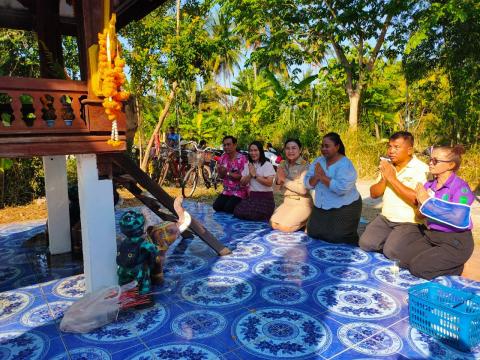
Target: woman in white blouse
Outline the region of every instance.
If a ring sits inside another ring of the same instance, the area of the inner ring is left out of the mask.
[[[274,212],[275,206],[272,187],[275,171],[270,161],[265,156],[263,146],[259,141],[254,141],[249,146],[249,160],[242,172],[242,176],[240,182],[243,185],[249,185],[249,194],[248,198],[244,199],[235,207],[234,216],[245,220],[264,221],[268,221]]]

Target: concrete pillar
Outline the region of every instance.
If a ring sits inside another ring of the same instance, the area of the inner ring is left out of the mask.
[[[116,285],[118,281],[116,273],[116,235],[113,196],[113,186],[111,180],[99,180],[96,155],[92,154],[77,155],[77,165],[82,234],[82,242],[84,262],[84,268],[86,288],[87,292],[95,291],[104,286]]]
[[[66,166],[66,156],[44,156],[43,160],[45,176],[45,183],[46,197],[48,216],[49,250],[52,255],[71,252],[70,229],[68,189]]]

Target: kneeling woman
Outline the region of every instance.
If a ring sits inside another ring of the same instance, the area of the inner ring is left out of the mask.
[[[404,250],[409,254],[404,254],[403,258],[407,259],[406,264],[399,264],[409,268],[413,275],[427,279],[443,275],[461,275],[465,264],[473,252],[474,244],[471,230],[473,226],[470,214],[470,206],[474,200],[474,195],[466,182],[456,175],[461,163],[461,155],[464,151],[462,146],[458,145],[454,147],[437,147],[432,150],[429,163],[430,173],[434,176],[434,180],[417,186],[417,200],[421,204],[420,211],[426,218],[427,229],[423,232],[423,236]]]
[[[297,139],[288,139],[285,143],[285,150],[286,160],[280,164],[277,170],[276,183],[279,185],[284,197],[283,203],[276,209],[270,221],[272,228],[284,232],[293,232],[305,227],[312,210],[312,200],[308,191],[303,184],[303,180],[308,168],[308,162],[301,157],[301,142]]]
[[[265,156],[262,144],[257,141],[253,141],[249,146],[249,160],[242,172],[242,176],[240,182],[243,185],[249,185],[249,194],[248,198],[244,199],[235,207],[234,216],[242,219],[260,221],[265,221],[269,220],[273,213],[275,206],[272,187],[275,171],[270,161]]]
[[[310,166],[304,180],[305,187],[309,189],[315,189],[314,206],[312,213],[307,223],[307,232],[309,236],[334,243],[347,243],[358,245],[358,235],[357,230],[362,208],[362,201],[355,184],[357,177],[357,173],[352,163],[345,155],[345,147],[338,134],[334,133],[329,133],[323,137],[321,148],[322,157],[317,158]]]

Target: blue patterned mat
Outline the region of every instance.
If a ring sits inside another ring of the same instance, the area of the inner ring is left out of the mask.
[[[0,226],[0,359],[136,359],[175,359],[179,360],[250,359],[480,359],[480,346],[471,353],[457,351],[411,328],[408,321],[408,287],[424,282],[402,269],[396,279],[392,274],[389,261],[380,254],[370,254],[349,246],[337,246],[309,238],[304,233],[284,234],[271,230],[266,223],[240,221],[227,214],[216,214],[208,205],[187,202],[187,209],[224,243],[233,250],[233,254],[220,258],[205,244],[197,238],[178,241],[171,247],[165,269],[166,285],[154,289],[156,306],[144,310],[123,312],[115,322],[88,334],[62,334],[58,328],[59,320],[66,308],[85,293],[81,262],[67,258],[51,263],[45,253],[46,247],[26,240],[44,231],[44,222],[35,222]],[[460,277],[443,277],[435,280],[446,285],[480,293],[480,284]],[[122,212],[117,212],[117,221]]]

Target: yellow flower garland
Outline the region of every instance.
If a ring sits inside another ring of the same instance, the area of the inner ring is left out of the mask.
[[[128,99],[129,93],[121,89],[126,79],[123,70],[126,62],[120,56],[121,48],[120,44],[117,40],[115,32],[115,27],[116,17],[113,13],[107,27],[102,32],[98,34],[99,44],[99,54],[98,71],[101,82],[101,87],[102,95],[105,97],[102,104],[105,109],[108,119],[112,121],[111,139],[107,142],[113,146],[117,146],[121,144],[118,138],[118,133],[117,118],[121,112],[122,106],[122,102]]]

